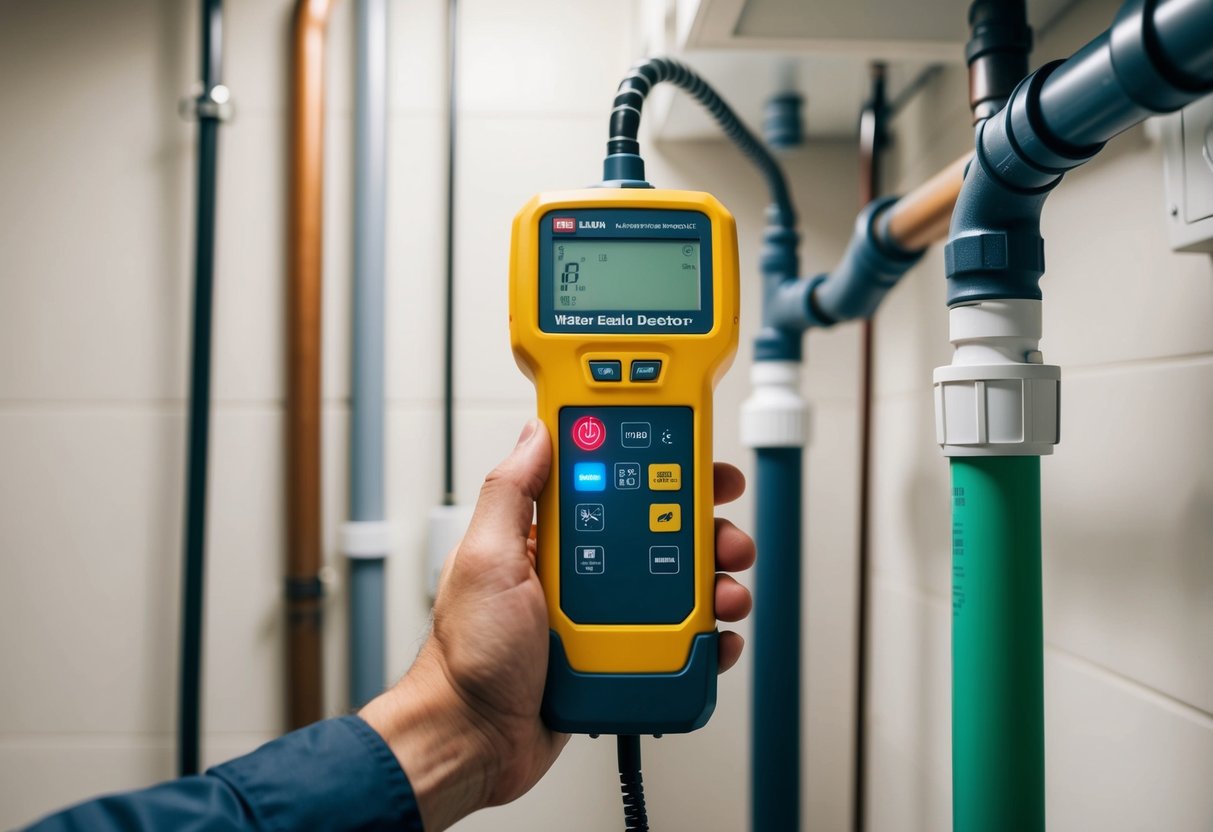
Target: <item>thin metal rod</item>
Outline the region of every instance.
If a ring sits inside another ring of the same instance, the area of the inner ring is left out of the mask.
[[[211,373],[218,136],[219,119],[216,113],[205,113],[199,112],[195,256],[194,273],[195,277],[187,458],[186,507],[184,542],[177,768],[181,777],[198,773],[200,764],[201,674],[204,608],[206,511],[207,495]],[[220,84],[222,49],[222,0],[202,0],[200,74],[203,81],[202,100],[209,100],[212,90]]]
[[[454,283],[457,139],[458,105],[457,87],[458,45],[458,13],[457,0],[448,0],[448,135],[446,225],[445,254],[446,259],[443,405],[444,505],[453,505],[455,501],[454,456]]]
[[[297,0],[293,19],[288,224],[288,307],[286,496],[287,500],[287,697],[288,725],[292,730],[322,718],[322,617],[323,591],[319,576],[322,561],[321,496],[321,362],[324,88],[325,31],[331,8],[330,0]]]
[[[349,518],[355,523],[382,523],[385,519],[385,305],[387,92],[387,0],[357,0],[354,223],[353,328],[352,338]],[[358,708],[382,691],[386,681],[386,620],[384,580],[386,551],[361,552],[349,560],[349,706]]]
[[[874,350],[874,318],[866,318],[861,326],[860,407],[860,441],[857,558],[856,658],[852,827],[856,832],[865,830],[866,816],[867,733],[869,640],[870,600],[870,518],[873,376]],[[885,131],[888,108],[885,99],[885,65],[875,62],[871,68],[871,93],[861,118],[859,202],[861,208],[881,195],[882,153],[886,143]]]

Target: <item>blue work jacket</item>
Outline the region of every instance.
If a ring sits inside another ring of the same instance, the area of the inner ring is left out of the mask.
[[[382,738],[359,717],[349,716],[318,722],[268,743],[249,754],[210,769],[203,775],[186,777],[143,790],[96,798],[45,818],[27,828],[35,832],[141,832],[148,830],[171,830],[175,832],[229,832],[246,830],[361,832],[386,829],[395,832],[422,832],[423,828],[413,790],[400,765]]]

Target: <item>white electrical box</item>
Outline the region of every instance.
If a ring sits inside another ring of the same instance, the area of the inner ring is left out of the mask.
[[[1195,102],[1179,112],[1161,119],[1164,147],[1167,221],[1172,249],[1185,252],[1213,252],[1213,94]]]

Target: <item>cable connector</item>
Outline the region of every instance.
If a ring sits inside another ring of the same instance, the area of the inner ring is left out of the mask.
[[[1060,367],[1045,364],[1038,347],[1041,334],[1041,302],[1034,300],[989,300],[950,308],[950,339],[955,348],[952,364],[935,370],[936,438],[946,456],[1049,455],[1059,440],[1060,406]]]

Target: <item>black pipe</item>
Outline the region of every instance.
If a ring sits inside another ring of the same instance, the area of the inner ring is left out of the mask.
[[[219,105],[226,102],[226,89],[221,100],[215,89],[220,87],[222,55],[222,0],[203,0],[201,7],[201,74],[203,89],[196,103],[199,124],[198,147],[194,309],[187,459],[186,506],[184,546],[178,740],[178,773],[183,776],[198,773],[200,752],[201,655],[203,630],[205,543],[212,331],[218,130],[221,115]]]
[[[1025,0],[973,0],[968,13],[971,35],[965,50],[969,71],[969,88],[970,106],[975,123],[991,116],[1002,109],[1014,88],[1028,73],[1028,55],[1032,46],[1032,30],[1028,24]]]
[[[455,505],[454,460],[454,271],[455,243],[457,106],[458,16],[457,0],[448,0],[448,134],[446,225],[445,250],[445,278],[443,394],[443,459],[444,505]]]
[[[646,187],[644,169],[637,138],[643,104],[648,94],[657,83],[669,82],[689,93],[709,111],[727,136],[760,170],[766,179],[774,211],[773,222],[784,229],[794,229],[796,221],[795,211],[782,168],[763,143],[745,125],[726,102],[694,71],[677,61],[664,58],[651,58],[634,67],[619,85],[611,114],[606,159],[604,163],[604,180],[636,187]]]

